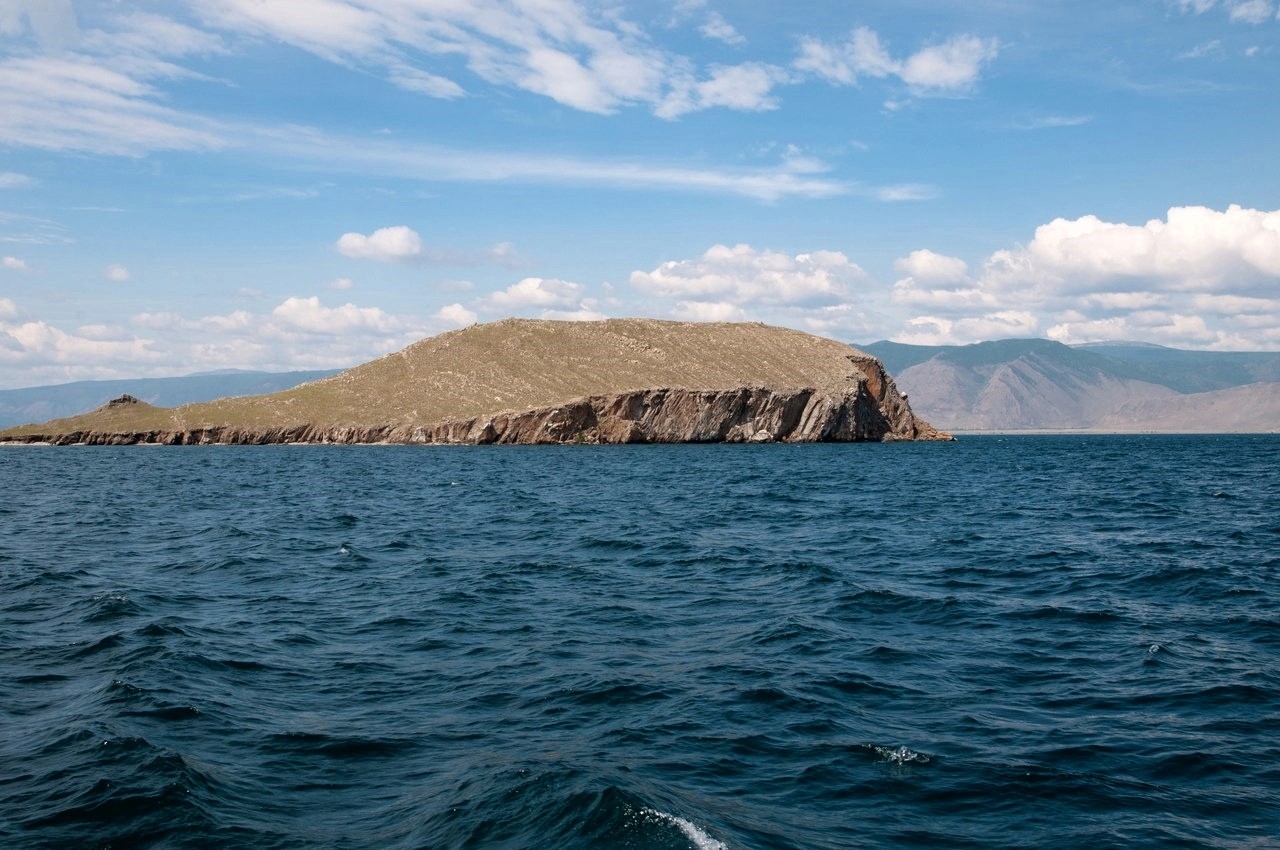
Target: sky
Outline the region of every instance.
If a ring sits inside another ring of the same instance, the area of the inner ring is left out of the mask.
[[[790,0],[604,0],[0,0],[0,387],[234,369],[348,367],[449,329],[511,316],[575,319],[638,316],[704,321],[764,321],[851,342],[964,343],[1017,336],[1072,342],[1134,340],[1191,349],[1280,350],[1280,10],[1278,0]]]

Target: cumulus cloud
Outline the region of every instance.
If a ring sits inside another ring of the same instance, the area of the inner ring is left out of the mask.
[[[14,271],[25,272],[29,270],[27,263],[22,259],[12,256],[5,256],[2,261],[3,267]]]
[[[475,323],[478,317],[476,313],[466,308],[461,303],[454,303],[441,308],[435,316],[455,327],[462,327]]]
[[[393,333],[401,329],[401,322],[378,308],[357,306],[349,303],[333,308],[325,307],[315,295],[308,298],[290,297],[273,309],[271,316],[286,326],[311,333],[330,334],[345,334],[362,331],[384,334]]]
[[[335,243],[337,250],[347,257],[410,265],[472,265],[494,263],[505,268],[514,268],[522,264],[523,260],[511,243],[501,243],[479,252],[426,248],[420,235],[407,225],[379,228],[368,235],[355,232],[344,233]]]
[[[1273,289],[1280,274],[1280,211],[1266,212],[1233,205],[1221,212],[1204,207],[1176,207],[1169,210],[1165,219],[1155,219],[1140,225],[1107,222],[1091,215],[1072,220],[1057,219],[1038,228],[1032,241],[1022,248],[996,252],[988,261],[982,276],[993,285],[1061,292],[1095,289],[1099,283],[1111,283],[1120,291],[1157,285],[1165,289],[1185,291],[1217,291],[1227,287],[1249,291]]]
[[[581,301],[585,288],[580,284],[563,280],[534,277],[528,277],[503,290],[493,293],[487,297],[486,303],[490,308],[501,311],[516,311],[531,307],[542,308],[577,308]]]
[[[400,263],[411,262],[421,257],[423,252],[423,243],[418,233],[406,225],[379,228],[367,236],[356,232],[349,232],[342,235],[335,244],[339,252],[346,256],[357,259],[369,259],[382,262],[395,262]]]
[[[894,269],[920,281],[949,283],[964,279],[968,271],[968,265],[961,259],[936,253],[927,249],[920,249],[896,261]]]
[[[958,318],[948,318],[933,316],[921,316],[908,320],[903,331],[894,338],[903,343],[922,345],[936,345],[985,340],[1036,336],[1040,325],[1037,318],[1029,311],[1000,311],[981,316]]]
[[[790,305],[832,303],[846,296],[854,284],[865,279],[864,271],[840,252],[820,251],[790,255],[740,244],[735,246],[714,245],[697,259],[666,262],[651,271],[633,271],[630,277],[631,286],[646,294],[678,299],[687,315],[691,311],[729,315],[725,304],[740,308],[746,305]]]
[[[152,339],[124,336],[120,338],[107,327],[91,325],[68,331],[24,314],[11,299],[0,299],[0,376],[4,376],[8,385],[31,385],[44,380],[105,376],[118,364],[158,364],[162,359],[162,353],[154,348]]]
[[[106,267],[103,272],[103,276],[108,280],[114,282],[123,282],[127,281],[132,277],[129,271],[125,266],[118,264],[113,264]]]
[[[875,31],[865,26],[854,30],[846,41],[833,43],[814,38],[803,39],[794,67],[799,71],[815,75],[837,85],[854,85],[861,76],[876,78],[897,77],[918,94],[943,94],[967,90],[977,83],[985,66],[996,59],[999,46],[997,40],[970,35],[958,35],[936,44],[926,45],[903,59],[894,59]]]
[[[678,301],[675,307],[671,312],[672,316],[685,321],[706,322],[732,322],[745,320],[747,316],[742,308],[732,303],[723,301],[686,301]]]
[[[1221,211],[1203,207],[1174,207],[1162,218],[1139,224],[1108,222],[1094,216],[1055,220],[1037,228],[1030,243],[993,252],[975,273],[958,259],[920,250],[898,261],[897,269],[906,276],[894,284],[892,300],[900,306],[929,312],[908,320],[898,340],[963,342],[1040,330],[1047,336],[1067,342],[1125,338],[1196,347],[1235,348],[1273,348],[1280,343],[1280,304],[1280,211],[1267,212],[1233,205]]]
[[[0,386],[28,385],[64,380],[182,374],[221,367],[279,370],[352,366],[401,348],[421,338],[455,325],[439,317],[423,320],[390,314],[378,308],[347,303],[331,307],[316,297],[293,296],[264,312],[241,310],[192,318],[171,312],[140,313],[120,326],[96,323],[64,328],[24,313],[12,300],[0,299]]]

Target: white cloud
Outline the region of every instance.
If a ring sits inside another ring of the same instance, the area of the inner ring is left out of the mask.
[[[309,3],[259,3],[254,0],[194,0],[203,20],[224,30],[221,37],[154,14],[105,12],[94,19],[104,28],[85,31],[74,40],[75,49],[42,55],[18,49],[0,60],[0,144],[131,157],[164,150],[216,150],[241,147],[278,160],[374,176],[421,180],[506,181],[737,194],[767,200],[790,196],[827,197],[851,192],[845,182],[794,173],[786,168],[693,168],[655,162],[500,152],[329,136],[313,128],[217,121],[169,106],[163,82],[181,77],[223,86],[176,63],[183,58],[231,52],[246,38],[283,40],[331,61],[384,74],[395,84],[439,97],[462,96],[461,86],[422,67],[436,61],[463,62],[485,81],[544,93],[581,108],[607,112],[643,104],[669,118],[714,107],[761,111],[778,105],[772,90],[789,76],[774,66],[755,63],[699,69],[690,60],[656,49],[640,29],[606,9],[594,12],[564,1],[517,5],[447,4],[429,7],[322,0]],[[25,18],[14,13],[11,29],[21,33]]]
[[[354,285],[352,279],[343,277],[344,278],[338,278],[327,284],[326,288],[332,291],[343,291],[350,290]]]
[[[891,202],[930,200],[939,196],[938,187],[924,184],[900,184],[874,188],[871,192],[872,196],[882,201]]]
[[[390,70],[388,80],[402,89],[441,99],[456,99],[465,95],[465,91],[455,82],[443,77],[425,72],[407,65],[397,65]]]
[[[598,321],[607,318],[606,315],[588,307],[583,307],[576,310],[546,310],[541,313],[540,318],[552,320],[569,321]]]
[[[699,76],[692,60],[656,47],[639,26],[621,17],[615,6],[562,1],[502,3],[371,3],[348,0],[313,0],[309,3],[262,3],[255,0],[201,0],[196,7],[208,24],[241,35],[281,40],[335,63],[361,67],[387,77],[394,84],[435,97],[460,97],[464,90],[456,81],[421,69],[434,63],[465,64],[468,71],[488,83],[542,95],[571,108],[605,115],[636,104],[670,112],[673,92],[684,106],[674,114],[719,106],[759,109],[766,99],[759,94],[760,77],[736,80],[756,86],[755,97],[726,95],[718,86],[728,81],[722,71],[699,85],[689,84]],[[720,15],[708,12],[702,29],[705,36],[736,44],[741,37]],[[689,6],[676,14],[686,16],[696,10]]]
[[[1232,206],[1221,212],[1204,207],[1177,207],[1170,209],[1165,220],[1156,219],[1141,225],[1105,222],[1092,215],[1073,220],[1057,219],[1036,229],[1035,238],[1024,248],[995,252],[984,269],[983,276],[988,282],[1008,288],[1033,287],[1043,291],[1069,291],[1091,289],[1104,282],[1121,284],[1118,289],[1139,289],[1153,283],[1167,289],[1187,291],[1215,291],[1228,286],[1245,290],[1273,288],[1280,277],[1280,211],[1268,212]]]
[[[1251,24],[1258,24],[1271,18],[1274,13],[1274,8],[1270,0],[1233,0],[1229,3],[1230,19]]]
[[[160,105],[158,90],[145,81],[163,69],[143,66],[125,71],[92,57],[68,54],[52,56],[11,56],[0,61],[0,112],[6,116],[0,127],[0,142],[52,150],[69,150],[116,155],[136,156],[154,150],[193,150],[217,148],[226,145],[221,131],[213,122]]]
[[[939,254],[927,249],[920,249],[895,262],[895,269],[899,272],[925,282],[951,283],[965,279],[969,268],[962,259]]]
[[[952,319],[934,316],[920,316],[908,321],[903,331],[895,337],[896,341],[920,345],[937,345],[966,343],[981,340],[1001,339],[1036,336],[1039,325],[1038,320],[1032,313],[1025,311],[1001,311],[981,316]]]
[[[330,334],[344,334],[356,331],[370,331],[382,334],[393,333],[401,329],[401,322],[378,308],[362,307],[349,303],[333,308],[325,307],[315,295],[308,298],[290,297],[273,309],[271,316],[287,326],[311,333]]]
[[[466,308],[460,302],[444,306],[436,313],[436,317],[454,326],[461,327],[475,323],[478,317],[476,313]]]
[[[875,32],[867,27],[858,27],[844,43],[830,43],[814,38],[806,38],[800,42],[800,54],[793,64],[797,70],[815,75],[837,85],[853,85],[862,76],[881,78],[896,76],[919,94],[940,94],[967,90],[977,83],[984,67],[998,56],[997,40],[968,35],[957,35],[937,44],[927,45],[904,59],[894,59]]]
[[[48,53],[17,46],[0,61],[0,138],[0,142],[48,149],[134,156],[157,150],[202,150],[225,146],[225,130],[215,122],[165,106],[157,81],[202,77],[172,62],[183,57],[227,52],[219,37],[157,15],[137,12],[100,16],[105,29],[79,30],[71,4],[62,0],[9,0],[10,17],[0,30],[20,35],[25,17]]]
[[[376,307],[347,304],[330,308],[315,297],[289,297],[267,312],[240,310],[190,319],[172,312],[142,313],[131,318],[125,327],[91,323],[68,330],[23,314],[12,301],[0,298],[0,386],[30,385],[67,380],[182,374],[219,367],[279,370],[352,366],[404,347],[414,341],[454,325],[437,319],[422,320],[394,316]]]
[[[1081,126],[1091,123],[1096,119],[1093,115],[1042,115],[1011,121],[1006,125],[1007,129],[1019,131],[1030,131]]]
[[[417,232],[406,226],[400,225],[381,228],[366,236],[356,232],[349,232],[341,236],[335,244],[340,253],[351,258],[362,259],[370,259],[382,262],[411,262],[421,257],[423,250],[422,240]]]
[[[1221,56],[1223,51],[1222,43],[1220,39],[1214,39],[1209,41],[1199,44],[1187,51],[1178,55],[1178,59],[1198,59],[1213,56]]]
[[[709,77],[698,82],[690,78],[683,79],[654,111],[659,118],[673,119],[690,112],[717,107],[723,107],[739,111],[766,111],[778,108],[779,103],[772,93],[775,85],[789,81],[790,77],[784,70],[776,66],[755,62],[749,62],[731,66],[712,65]]]
[[[69,332],[43,321],[25,316],[11,299],[0,299],[0,374],[10,369],[20,385],[33,385],[41,381],[105,375],[116,364],[155,364],[161,361],[162,355],[148,338],[133,338],[115,333],[104,326],[89,325]]]
[[[4,256],[2,262],[3,266],[8,269],[21,272],[25,272],[29,270],[28,264],[22,259],[12,256]]]
[[[537,277],[528,277],[501,291],[490,294],[485,300],[487,306],[491,309],[503,311],[516,311],[531,307],[542,308],[566,308],[575,309],[581,304],[584,288],[581,284],[557,279],[549,279]]]
[[[122,265],[118,264],[112,264],[105,268],[102,275],[108,280],[114,282],[124,282],[129,280],[131,275],[128,269]]]
[[[741,307],[731,303],[722,301],[709,302],[705,301],[679,301],[671,312],[672,317],[686,321],[703,322],[736,322],[745,320],[747,316]]]
[[[831,197],[854,193],[856,186],[843,181],[795,172],[785,161],[773,167],[745,168],[714,167],[698,168],[632,159],[606,159],[448,148],[417,144],[401,144],[391,141],[327,137],[314,133],[286,131],[254,136],[255,149],[294,163],[381,177],[456,182],[508,182],[739,195],[769,201],[787,197]]]
[[[901,68],[900,75],[907,84],[919,90],[949,91],[960,90],[970,87],[977,81],[984,65],[994,60],[998,54],[997,42],[993,39],[984,39],[973,36],[958,36],[941,44],[927,47],[910,56]]]
[[[719,13],[714,11],[707,14],[705,21],[699,28],[699,32],[705,37],[731,45],[739,45],[745,43],[746,39]]]
[[[1232,22],[1239,22],[1256,25],[1268,20],[1277,12],[1272,0],[1225,0],[1223,6]],[[1216,0],[1177,0],[1182,11],[1200,15],[1217,6]],[[1280,13],[1276,16],[1280,20]]]
[[[11,36],[21,36],[28,28],[41,44],[53,48],[60,48],[72,42],[80,35],[71,0],[7,0],[0,8],[0,34]]]
[[[748,245],[740,244],[735,246],[715,245],[697,259],[666,262],[651,271],[633,271],[630,277],[631,286],[646,294],[679,299],[693,310],[713,309],[699,305],[723,303],[740,307],[749,304],[795,305],[837,302],[850,292],[852,285],[865,279],[864,271],[840,252],[820,251],[791,255],[765,250],[757,250]]]
[[[0,189],[24,188],[36,185],[36,181],[32,178],[23,174],[12,172],[0,172]]]
[[[1052,338],[1070,342],[1123,338],[1194,347],[1237,348],[1275,348],[1280,339],[1280,211],[1269,212],[1232,206],[1221,212],[1203,207],[1175,207],[1163,218],[1136,225],[1103,221],[1095,216],[1055,220],[1038,228],[1029,244],[995,251],[974,274],[957,259],[920,251],[898,261],[897,269],[908,276],[894,284],[892,299],[898,305],[928,312],[908,320],[897,340],[966,342],[1041,328]]]

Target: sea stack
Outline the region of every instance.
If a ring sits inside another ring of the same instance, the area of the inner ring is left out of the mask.
[[[848,345],[793,330],[754,323],[694,323],[641,319],[612,319],[588,322],[509,319],[441,334],[333,376],[281,392],[160,409],[127,395],[80,416],[0,431],[0,441],[57,444],[255,444],[306,443],[493,444],[882,441],[951,439],[916,417],[879,360]]]

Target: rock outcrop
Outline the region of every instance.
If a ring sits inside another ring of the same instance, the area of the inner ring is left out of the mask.
[[[510,320],[443,335],[328,379],[281,393],[165,409],[124,395],[83,416],[0,432],[0,441],[65,445],[171,445],[325,443],[470,444],[570,444],[878,441],[951,439],[917,418],[878,360],[849,346],[784,329],[753,325],[703,325],[642,320],[613,320],[597,323],[557,323]],[[681,377],[687,384],[656,383]]]

